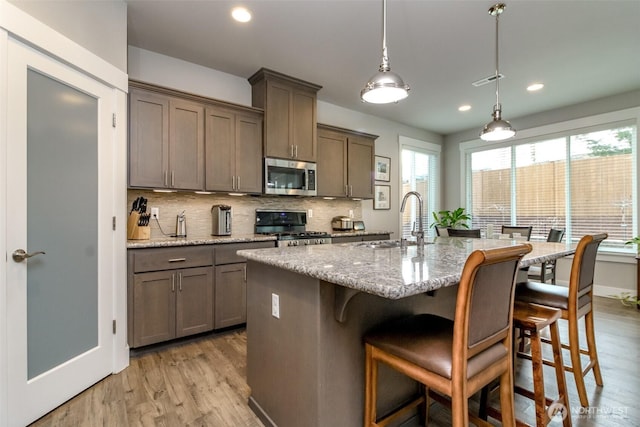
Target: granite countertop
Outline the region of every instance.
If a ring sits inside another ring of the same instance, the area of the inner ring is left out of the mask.
[[[166,247],[183,246],[216,244],[253,242],[268,241],[273,241],[277,240],[275,236],[269,236],[257,234],[234,234],[230,236],[189,235],[185,238],[165,237],[154,238],[146,240],[127,240],[127,249]],[[392,234],[392,232],[386,231],[350,231],[338,232],[327,232],[333,237],[358,236],[388,234]]]
[[[275,241],[277,237],[254,234],[234,234],[230,236],[213,236],[209,235],[197,236],[198,235],[191,236],[189,235],[185,238],[165,237],[155,238],[147,240],[127,240],[127,249],[148,248],[185,246],[236,243],[258,242],[265,241]]]
[[[374,242],[363,242],[295,247],[288,247],[253,250],[239,250],[238,254],[248,259],[306,275],[352,289],[391,299],[398,299],[457,284],[466,259],[471,252],[478,249],[488,249],[521,243],[514,240],[505,240],[438,237],[428,240],[421,255],[416,246],[375,248]],[[522,267],[570,255],[575,252],[575,245],[568,245],[564,243],[528,242],[532,244],[534,250],[525,256],[521,263]],[[378,243],[397,241],[391,240]]]

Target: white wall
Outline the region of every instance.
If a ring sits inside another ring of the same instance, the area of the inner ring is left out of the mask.
[[[402,135],[436,144],[442,144],[442,137],[436,134],[344,108],[319,100],[317,117],[319,123],[360,131],[380,136],[376,142],[376,154],[391,158],[391,171],[392,201],[390,210],[372,210],[372,200],[362,201],[362,217],[368,230],[391,231],[398,237],[399,227],[399,203],[401,195],[397,194],[399,186],[399,155],[398,136]],[[128,60],[129,66],[129,78],[134,79],[243,105],[251,105],[251,87],[246,78],[236,76],[135,47],[129,46]],[[325,201],[329,206],[332,201]]]
[[[67,37],[124,72],[127,70],[126,56],[127,38],[127,4],[119,0],[99,1],[57,0],[7,0],[11,3],[48,26],[57,32]]]

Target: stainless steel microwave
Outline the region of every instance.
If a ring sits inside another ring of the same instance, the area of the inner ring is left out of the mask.
[[[316,163],[300,161],[271,158],[265,158],[264,167],[264,194],[285,195],[312,196],[317,196],[316,177]]]

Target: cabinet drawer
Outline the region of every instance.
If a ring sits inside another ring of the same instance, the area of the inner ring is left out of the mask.
[[[134,250],[132,256],[132,267],[134,273],[194,267],[209,266],[213,264],[213,246],[197,246],[195,247],[179,247],[144,249]]]
[[[215,246],[215,265],[217,265],[246,262],[246,259],[237,255],[236,251],[244,249],[272,248],[276,246],[276,241],[267,241],[265,242],[237,243],[218,245]]]

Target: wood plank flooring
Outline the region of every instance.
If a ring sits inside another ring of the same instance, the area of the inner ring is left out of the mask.
[[[250,391],[246,383],[246,333],[241,329],[146,350],[133,355],[129,367],[120,373],[108,377],[32,424],[33,427],[110,426],[168,426],[262,427],[261,423],[249,408],[247,402]],[[640,378],[638,371],[640,356],[640,311],[622,306],[618,301],[604,298],[596,298],[596,335],[601,367],[605,385],[601,388],[596,387],[591,373],[587,378],[587,388],[591,409],[572,415],[573,425],[579,427],[640,426]],[[516,395],[517,417],[530,424],[535,421],[533,403]],[[430,426],[450,426],[449,411],[435,403],[431,409]],[[530,367],[526,361],[519,365],[517,382],[530,385]],[[577,393],[572,375],[566,375],[573,411],[579,410]],[[545,383],[550,395],[554,393],[555,380],[552,368],[545,368]],[[561,425],[560,421],[553,421],[550,426]]]

